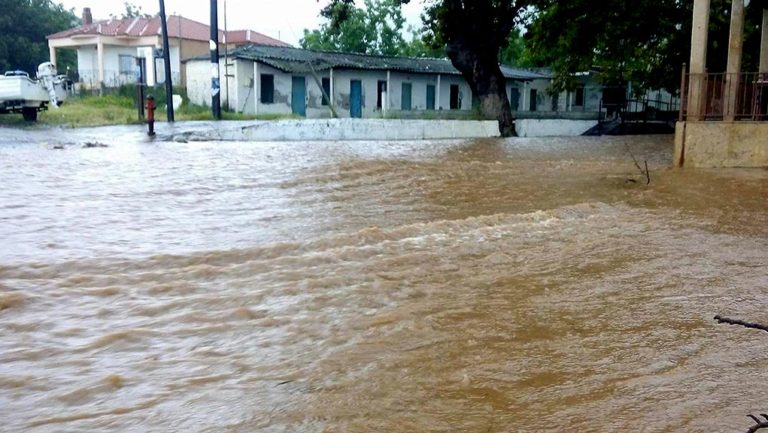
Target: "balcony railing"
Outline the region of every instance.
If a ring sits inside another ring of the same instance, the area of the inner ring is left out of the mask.
[[[680,120],[739,121],[761,121],[768,120],[768,73],[716,73],[690,74],[683,72],[682,88],[683,102],[680,112]]]
[[[80,86],[88,89],[101,87],[101,85],[108,88],[119,87],[123,85],[133,84],[137,84],[137,75],[133,72],[122,72],[114,70],[104,70],[104,82],[100,83],[98,70],[84,70],[80,69],[76,76],[70,77],[76,82],[80,84]],[[181,73],[174,71],[172,74],[172,79],[175,85],[181,84]],[[162,84],[165,80],[164,74],[157,76],[157,84]]]

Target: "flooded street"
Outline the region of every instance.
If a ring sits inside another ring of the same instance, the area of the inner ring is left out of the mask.
[[[768,412],[768,333],[714,324],[715,314],[768,324],[768,170],[673,170],[671,136],[439,141],[435,142],[147,143],[129,128],[110,139],[92,131],[108,148],[81,148],[89,133],[0,130],[0,416],[2,432],[545,432],[742,432],[752,425],[746,414]],[[651,184],[636,169],[631,154],[650,165]]]

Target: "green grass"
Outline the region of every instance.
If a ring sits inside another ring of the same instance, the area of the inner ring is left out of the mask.
[[[38,123],[31,123],[25,122],[20,114],[12,114],[0,115],[0,126],[28,127],[43,126],[84,127],[115,125],[140,124],[134,99],[128,96],[114,95],[88,96],[70,98],[58,109],[52,109],[38,113]],[[175,121],[202,121],[213,120],[210,108],[206,107],[193,105],[186,102],[175,113]],[[296,115],[281,115],[269,114],[257,116],[239,113],[223,112],[222,116],[224,120],[265,120],[298,119]],[[163,122],[167,119],[165,106],[161,105],[156,112],[156,118],[158,122]]]

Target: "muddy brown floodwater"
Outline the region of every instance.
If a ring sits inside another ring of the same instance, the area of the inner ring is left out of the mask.
[[[533,139],[419,142],[289,143],[145,143],[127,132],[108,142],[109,148],[82,149],[79,132],[0,132],[0,431],[7,432],[610,432],[741,432],[751,425],[745,414],[768,412],[768,333],[714,324],[715,314],[768,323],[768,170],[670,170],[672,137]],[[627,151],[650,164],[652,183],[647,187]],[[53,140],[68,142],[63,150],[53,150]]]

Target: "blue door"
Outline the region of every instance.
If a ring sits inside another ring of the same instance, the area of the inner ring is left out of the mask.
[[[404,111],[408,111],[412,109],[412,83],[402,83],[401,109]]]
[[[362,118],[362,85],[360,80],[351,80],[350,85],[351,85],[350,94],[350,116],[353,118]]]
[[[427,85],[427,90],[426,99],[427,97],[426,105],[426,109],[429,110],[435,110],[435,91],[436,89],[434,85]]]
[[[292,76],[292,113],[304,117],[306,116],[306,81],[304,76]]]

